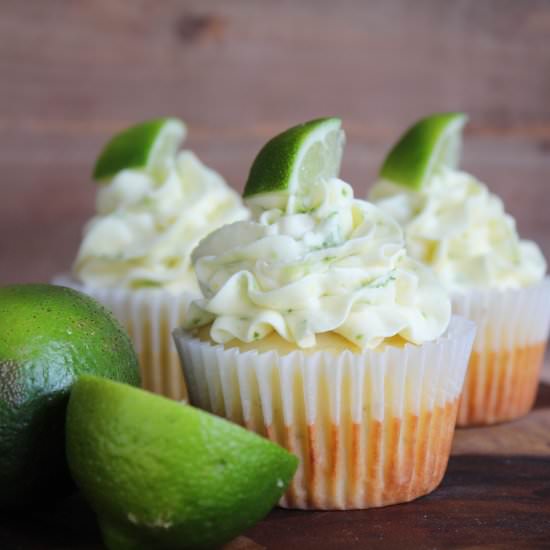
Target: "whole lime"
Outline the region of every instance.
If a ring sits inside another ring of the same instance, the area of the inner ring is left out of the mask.
[[[66,408],[71,386],[80,374],[86,373],[138,385],[139,381],[138,361],[128,337],[110,313],[92,299],[76,291],[67,288],[43,284],[10,285],[0,289],[0,508],[18,508],[32,503],[65,495],[74,487],[69,474],[65,456],[64,431]]]

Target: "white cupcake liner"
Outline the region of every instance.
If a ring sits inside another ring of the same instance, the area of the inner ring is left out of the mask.
[[[70,276],[60,275],[51,280],[55,284],[69,287],[87,294],[101,303],[114,314],[127,331],[134,344],[140,362],[142,386],[148,390],[176,400],[187,400],[187,393],[178,356],[171,334],[172,330],[182,324],[187,306],[196,296],[187,292],[176,294],[157,289],[146,289],[100,288],[80,283]]]
[[[457,317],[452,320],[446,335],[436,341],[418,346],[408,344],[401,348],[389,347],[382,351],[368,351],[359,354],[348,351],[335,355],[329,352],[306,353],[298,350],[282,356],[275,351],[259,353],[202,342],[180,329],[173,333],[181,359],[191,402],[195,405],[229,419],[273,440],[300,457],[300,465],[296,475],[280,504],[285,507],[308,509],[348,509],[373,507],[411,500],[433,490],[439,483],[445,471],[453,435],[457,408],[475,330],[473,322]]]
[[[477,330],[457,420],[459,426],[490,424],[514,419],[528,413],[532,406],[537,392],[540,369],[543,362],[550,323],[550,278],[546,278],[539,284],[525,289],[476,291],[452,297],[454,313],[470,319],[476,323]]]

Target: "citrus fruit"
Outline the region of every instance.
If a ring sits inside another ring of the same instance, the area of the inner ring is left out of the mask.
[[[175,118],[161,118],[143,122],[133,126],[117,134],[105,145],[96,162],[93,174],[95,180],[107,180],[123,169],[145,169],[155,176],[162,175],[166,167],[166,163],[170,161],[185,138],[186,128],[182,121]]]
[[[73,387],[67,413],[67,456],[73,477],[96,512],[106,546],[111,549],[160,549],[215,548],[231,539],[266,515],[282,495],[297,468],[298,458],[275,444],[230,422],[194,408],[130,386],[91,376],[81,376]]]
[[[273,138],[264,145],[253,162],[243,194],[247,201],[264,200],[266,194],[270,194],[267,200],[284,201],[288,196],[307,192],[308,187],[322,179],[329,179],[339,174],[345,138],[340,119],[332,117],[316,119],[291,128]]]
[[[462,130],[467,120],[467,116],[462,113],[437,113],[429,116],[418,121],[408,129],[390,151],[383,163],[380,173],[381,178],[404,186],[417,191],[439,170],[444,167],[455,168],[459,162],[462,139]]]
[[[66,408],[70,387],[78,375],[86,372],[135,384],[139,383],[138,362],[129,339],[111,315],[94,300],[68,288],[42,284],[8,286],[0,289],[0,508],[16,508],[36,501],[64,495],[73,487],[67,468],[64,449],[64,428]]]

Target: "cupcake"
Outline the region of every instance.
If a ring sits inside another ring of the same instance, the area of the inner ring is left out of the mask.
[[[546,276],[546,261],[537,245],[518,236],[514,219],[506,212],[502,201],[474,176],[457,169],[462,129],[466,119],[462,114],[449,113],[435,115],[421,120],[408,130],[389,154],[382,168],[380,179],[370,191],[369,199],[395,218],[403,226],[408,252],[415,258],[430,266],[451,295],[454,313],[473,319],[478,327],[458,415],[458,425],[463,426],[491,424],[517,418],[529,412],[535,399],[539,374],[545,350],[550,319],[550,280]]]
[[[244,194],[254,219],[226,225],[205,238],[193,252],[193,261],[203,296],[190,304],[185,325],[174,333],[192,403],[244,426],[280,444],[300,458],[300,468],[280,504],[285,507],[307,509],[348,509],[373,507],[408,501],[432,491],[439,483],[446,469],[463,381],[475,329],[472,322],[458,317],[452,318],[449,297],[430,270],[406,254],[401,226],[380,208],[354,197],[353,189],[338,177],[344,139],[339,119],[320,119],[292,128],[265,144],[252,166]]]
[[[182,323],[187,305],[200,294],[191,263],[191,252],[200,240],[219,226],[248,217],[248,212],[237,193],[228,187],[220,175],[203,164],[192,151],[179,149],[186,135],[185,125],[177,119],[160,119],[143,123],[128,129],[114,137],[105,147],[96,163],[94,178],[97,182],[96,215],[85,225],[83,238],[71,274],[55,277],[55,283],[75,288],[91,295],[110,309],[126,328],[134,343],[140,359],[143,385],[146,389],[176,399],[186,399],[186,390],[170,332]]]

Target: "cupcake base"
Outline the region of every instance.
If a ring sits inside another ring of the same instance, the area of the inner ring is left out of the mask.
[[[311,509],[363,509],[410,501],[434,490],[440,484],[446,469],[453,437],[458,400],[454,400],[442,407],[438,406],[419,415],[408,414],[404,417],[389,417],[382,421],[374,420],[363,423],[351,423],[349,428],[332,424],[326,434],[321,427],[314,424],[307,426],[307,434],[305,438],[292,426],[286,426],[281,438],[272,427],[267,427],[267,436],[299,457],[303,466],[279,504],[286,508]],[[327,457],[324,447],[325,440],[331,449]]]
[[[488,425],[515,419],[527,414],[531,409],[534,403],[538,387],[539,376],[546,348],[546,341],[508,350],[482,352],[472,351],[457,419],[457,426]]]
[[[261,353],[223,346],[200,340],[180,330],[174,333],[186,379],[191,402],[195,405],[236,422],[283,446],[300,458],[299,468],[280,505],[284,507],[306,509],[361,509],[409,501],[432,491],[440,482],[446,469],[454,430],[459,399],[475,330],[474,324],[464,319],[453,318],[447,335],[436,341],[417,346],[408,344],[401,348],[387,346],[384,350],[355,353],[347,351],[336,354],[326,351],[311,353],[296,351],[283,355],[275,351]]]
[[[550,321],[550,279],[546,278],[540,284],[522,289],[504,290],[473,291],[466,295],[453,296],[453,312],[473,320],[478,327],[457,418],[457,425],[461,427],[493,424],[516,419],[528,413],[532,408],[537,392],[540,370],[543,362]]]

